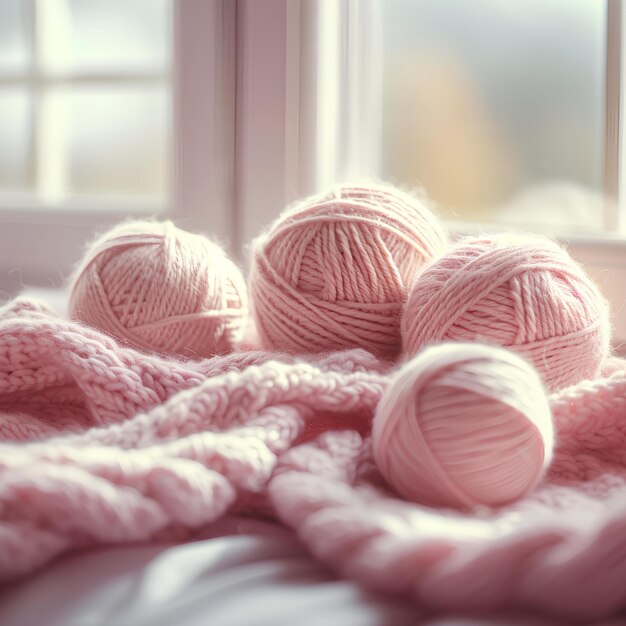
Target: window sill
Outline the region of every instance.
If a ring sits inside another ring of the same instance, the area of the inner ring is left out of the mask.
[[[122,196],[118,197],[81,195],[56,201],[47,201],[30,194],[10,194],[2,193],[0,197],[0,223],[30,223],[49,220],[51,215],[56,220],[76,219],[93,222],[115,215],[134,216],[138,217],[157,214],[167,211],[167,204],[160,199],[149,197],[136,197]]]
[[[81,203],[46,206],[22,203],[0,203],[0,300],[17,293],[26,285],[49,287],[59,287],[65,283],[75,264],[79,261],[86,246],[98,232],[102,232],[125,219],[154,217],[157,208],[143,204],[131,207],[127,204]]]

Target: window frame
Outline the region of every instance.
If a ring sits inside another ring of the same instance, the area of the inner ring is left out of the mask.
[[[236,165],[237,249],[248,242],[275,218],[283,207],[296,199],[344,179],[366,177],[376,170],[381,141],[380,109],[375,96],[381,85],[380,56],[382,42],[373,28],[381,13],[378,0],[237,0],[237,134]],[[369,128],[371,133],[361,133],[362,128]]]
[[[82,250],[97,229],[101,231],[124,218],[171,218],[184,228],[211,232],[221,243],[232,240],[234,229],[235,62],[236,4],[228,0],[172,0],[172,59],[171,82],[172,112],[170,146],[171,172],[169,199],[162,204],[130,199],[112,202],[105,199],[72,199],[53,205],[43,205],[32,200],[0,198],[0,297],[25,284],[56,287],[65,284],[77,260],[75,251]],[[198,80],[199,67],[203,69],[206,80]]]

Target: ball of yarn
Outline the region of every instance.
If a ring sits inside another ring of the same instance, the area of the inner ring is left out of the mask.
[[[73,282],[69,307],[71,317],[101,330],[137,348],[168,355],[191,358],[210,356],[231,351],[240,338],[247,318],[247,297],[245,281],[240,271],[220,247],[203,236],[186,232],[175,227],[172,223],[135,222],[119,225],[96,241],[90,249]]]
[[[432,346],[404,365],[380,401],[374,420],[372,438],[373,454],[380,472],[394,489],[407,499],[429,505],[472,507],[477,505],[496,506],[519,498],[536,486],[551,458],[554,434],[548,399],[536,372],[527,362],[508,350],[479,344],[452,343]]]
[[[281,215],[268,232],[255,241],[250,282],[253,312],[260,338],[265,347],[294,352],[316,352],[362,346],[384,357],[396,357],[400,348],[399,317],[409,288],[425,265],[444,249],[447,240],[441,225],[431,211],[415,197],[389,186],[351,186],[345,185],[326,193],[309,197]]]
[[[562,388],[596,376],[609,350],[610,330],[608,306],[594,283],[560,246],[544,237],[515,234],[500,234],[462,240],[430,266],[417,280],[408,299],[401,325],[404,351],[409,355],[416,354],[424,345],[445,340],[478,341],[508,347],[518,352],[534,364],[550,390]]]

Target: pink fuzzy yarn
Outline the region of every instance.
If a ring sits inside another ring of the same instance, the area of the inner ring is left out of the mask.
[[[531,366],[508,350],[476,344],[457,343],[432,346],[404,366],[381,399],[374,420],[372,439],[373,454],[379,469],[391,485],[407,499],[426,504],[467,507],[478,505],[500,505],[521,497],[537,485],[551,457],[554,437],[550,408],[539,377]]]
[[[409,355],[416,354],[424,345],[447,340],[471,341],[476,340],[508,347],[520,353],[534,364],[550,390],[559,389],[596,376],[609,351],[610,331],[608,307],[597,287],[561,247],[544,237],[515,234],[500,234],[462,240],[427,269],[416,282],[407,303],[401,325],[404,351]]]
[[[138,348],[168,355],[188,357],[202,357],[229,352],[240,341],[247,317],[247,296],[245,282],[239,269],[227,257],[220,247],[203,236],[186,232],[177,228],[170,222],[133,222],[119,225],[96,241],[90,249],[73,283],[69,306],[72,319],[84,322]]]
[[[250,283],[253,311],[260,337],[265,346],[297,353],[321,351],[351,347],[363,347],[385,357],[396,356],[400,349],[399,318],[408,290],[426,263],[441,251],[446,243],[446,236],[436,217],[415,197],[388,186],[347,186],[306,199],[284,213],[265,234],[255,242]]]

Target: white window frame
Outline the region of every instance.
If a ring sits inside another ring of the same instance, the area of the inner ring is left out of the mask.
[[[270,223],[285,205],[298,198],[342,179],[360,177],[377,170],[380,151],[380,107],[376,97],[381,87],[381,42],[373,27],[379,18],[379,0],[237,0],[238,36],[237,47],[238,70],[237,89],[237,202],[238,244],[249,242],[262,228]],[[362,128],[372,131],[364,134]]]
[[[172,175],[169,200],[161,206],[133,202],[117,203],[73,201],[51,206],[16,201],[0,203],[0,301],[3,292],[14,291],[16,283],[57,286],[64,283],[78,260],[77,256],[96,230],[102,230],[125,218],[153,216],[173,219],[184,228],[209,232],[224,243],[232,240],[234,223],[235,53],[236,4],[229,0],[173,0],[172,135],[171,147]]]

